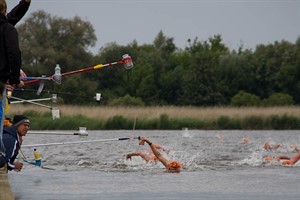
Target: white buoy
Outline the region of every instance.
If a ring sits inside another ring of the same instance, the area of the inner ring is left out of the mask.
[[[86,130],[88,129],[85,127],[79,127],[79,132],[75,132],[74,135],[84,136],[88,136],[88,132]]]
[[[182,136],[185,137],[191,137],[190,132],[189,134],[189,129],[185,127],[186,128],[181,129],[183,130],[183,132]]]
[[[101,99],[101,93],[96,93],[95,99],[97,100],[95,101],[100,101]]]

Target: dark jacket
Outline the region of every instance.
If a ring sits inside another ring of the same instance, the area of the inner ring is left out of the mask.
[[[10,126],[12,127],[4,127],[3,134],[3,142],[5,149],[5,157],[4,162],[7,163],[7,169],[10,170],[14,169],[15,167],[14,162],[19,152],[20,146],[19,140],[18,137],[17,128],[14,126]]]
[[[10,24],[15,25],[19,22],[28,10],[30,5],[30,1],[29,3],[24,0],[21,0],[18,5],[17,5],[7,14],[7,18]]]
[[[6,83],[9,79],[9,84],[19,84],[20,70],[22,62],[21,61],[21,53],[19,47],[19,42],[18,35],[17,31],[14,26],[24,15],[28,9],[30,4],[23,0],[6,16],[0,13],[0,82]]]

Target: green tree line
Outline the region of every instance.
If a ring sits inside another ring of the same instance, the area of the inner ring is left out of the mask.
[[[103,68],[98,71],[92,71],[64,77],[61,86],[49,81],[45,83],[46,90],[73,94],[71,95],[59,95],[59,100],[67,104],[95,104],[92,98],[96,92],[102,93],[101,105],[176,105],[181,106],[185,105],[200,106],[232,105],[236,106],[253,105],[288,105],[300,103],[300,36],[294,44],[285,40],[277,41],[272,44],[258,44],[255,50],[249,49],[244,49],[242,44],[238,50],[231,50],[223,43],[221,35],[215,35],[205,40],[200,40],[199,38],[187,39],[187,46],[183,49],[178,48],[174,43],[174,38],[166,36],[161,30],[150,44],[139,44],[134,40],[128,45],[119,45],[114,42],[108,43],[99,49],[98,53],[94,56],[88,49],[94,46],[97,40],[94,29],[91,23],[83,20],[79,17],[68,19],[57,17],[40,10],[31,14],[18,28],[23,61],[23,68],[29,76],[53,75],[56,64],[60,64],[62,73],[97,65],[121,60],[123,54],[129,54],[133,59],[135,66],[132,70],[127,70],[121,66]],[[23,97],[32,97],[33,93],[25,92],[18,92]],[[27,85],[25,89],[38,89],[38,84]]]

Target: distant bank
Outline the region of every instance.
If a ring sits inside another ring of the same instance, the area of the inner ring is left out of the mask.
[[[53,121],[50,109],[41,108],[33,105],[18,104],[12,105],[8,116],[12,117],[15,114],[24,114],[29,116],[32,120],[32,130],[77,130],[79,126],[84,126],[91,130],[101,130],[134,129],[132,128],[150,130],[161,129],[178,130],[183,128],[211,130],[211,129],[220,130],[238,130],[300,130],[300,106],[278,107],[244,107],[240,108],[232,107],[177,107],[173,106],[151,107],[115,107],[93,106],[81,106],[57,105],[61,113],[61,118]]]

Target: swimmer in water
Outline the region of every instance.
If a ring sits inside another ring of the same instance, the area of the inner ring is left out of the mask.
[[[244,144],[248,144],[250,142],[248,137],[246,136],[245,135],[242,139],[242,142],[240,143]]]
[[[275,150],[279,148],[279,147],[283,147],[282,146],[281,144],[271,145],[269,143],[265,143],[264,145],[264,149],[267,150]]]
[[[141,136],[140,139],[139,144],[142,145],[146,142],[150,147],[157,159],[158,160],[164,165],[167,171],[167,172],[172,173],[179,173],[183,164],[179,162],[174,160],[174,161],[169,160],[162,156],[161,154],[155,146],[147,137],[143,136]]]
[[[156,164],[157,159],[155,155],[154,155],[152,150],[150,147],[149,150],[146,152],[133,152],[126,155],[126,159],[128,160],[128,159],[132,160],[130,159],[135,156],[139,156],[144,159],[147,163],[150,161],[154,161]],[[160,149],[167,153],[169,153],[169,150],[164,148],[161,146],[157,144],[152,143],[154,144],[151,145],[155,146],[156,149]]]
[[[291,157],[284,155],[280,154],[275,156],[276,157],[271,156],[267,156],[265,157],[265,161],[272,161],[276,160],[281,162],[284,165],[293,165],[299,161],[300,159],[300,152],[298,152],[298,153]]]

